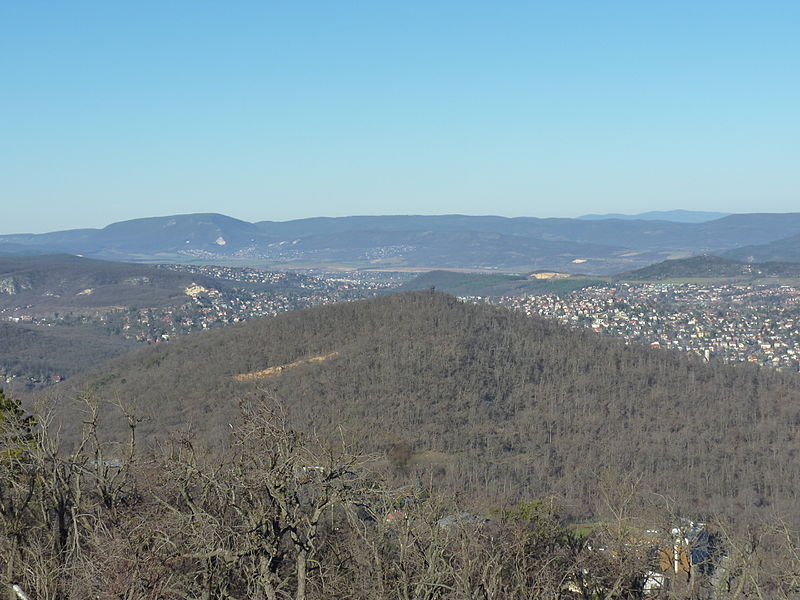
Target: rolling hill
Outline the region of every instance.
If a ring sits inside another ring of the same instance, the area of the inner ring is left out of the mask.
[[[554,493],[567,499],[576,512],[593,505],[596,477],[607,471],[639,474],[647,488],[674,498],[680,511],[698,515],[727,512],[739,514],[760,508],[796,515],[800,504],[800,461],[796,453],[800,378],[753,367],[706,363],[676,353],[633,346],[493,307],[465,304],[436,292],[408,293],[302,311],[191,336],[116,359],[99,370],[50,390],[66,423],[76,426],[71,400],[81,392],[132,403],[147,419],[139,426],[139,436],[147,445],[187,427],[213,447],[222,444],[237,416],[238,402],[266,393],[284,402],[295,424],[318,435],[357,438],[365,451],[383,451],[401,442],[412,447],[414,472],[454,491],[495,498],[534,498]],[[123,435],[126,425],[108,412],[104,422],[110,436]]]
[[[612,249],[622,247],[632,250],[655,252],[667,249],[686,248],[729,248],[749,244],[772,241],[800,231],[800,213],[774,214],[770,212],[732,215],[702,223],[687,223],[664,221],[605,219],[580,219],[451,215],[422,216],[418,215],[372,216],[303,219],[285,222],[258,222],[258,227],[272,237],[287,239],[324,235],[360,232],[480,232],[545,240],[607,246]]]

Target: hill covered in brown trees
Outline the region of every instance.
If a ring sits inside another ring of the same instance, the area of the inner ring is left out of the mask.
[[[266,393],[285,403],[297,428],[325,437],[343,435],[360,440],[365,450],[388,453],[402,472],[491,503],[556,495],[566,499],[575,515],[592,516],[597,479],[605,473],[634,473],[647,488],[676,500],[682,513],[705,517],[724,512],[739,515],[762,509],[797,515],[800,475],[797,446],[800,435],[800,378],[753,367],[707,363],[671,352],[633,346],[493,307],[465,304],[441,293],[410,293],[295,312],[193,336],[118,359],[97,372],[59,387],[61,412],[70,417],[69,400],[82,392],[132,405],[145,418],[137,432],[146,445],[186,427],[212,445],[224,445],[242,400]],[[108,417],[109,426],[123,434],[124,422]]]

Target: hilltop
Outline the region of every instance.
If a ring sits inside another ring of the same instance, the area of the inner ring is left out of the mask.
[[[16,234],[0,236],[0,243],[12,244],[17,254],[20,246],[29,246],[40,251],[45,250],[51,253],[63,253],[78,254],[109,260],[127,260],[153,262],[169,262],[177,257],[183,257],[184,261],[211,256],[223,256],[252,244],[261,237],[259,228],[254,224],[215,213],[199,213],[195,214],[143,218],[113,223],[101,229],[77,229],[38,234]]]
[[[706,363],[677,353],[634,346],[490,306],[464,304],[439,292],[408,293],[306,310],[190,336],[117,359],[92,374],[81,376],[55,389],[64,419],[74,418],[69,399],[88,390],[97,397],[133,403],[148,419],[140,425],[140,438],[146,445],[186,427],[214,446],[224,442],[240,401],[265,392],[284,402],[297,426],[320,435],[354,436],[367,451],[384,451],[402,442],[413,449],[411,464],[420,477],[435,477],[436,484],[482,497],[533,498],[553,493],[566,497],[577,512],[593,504],[594,481],[604,471],[641,474],[649,488],[676,498],[681,509],[701,514],[765,507],[787,514],[800,508],[800,466],[795,459],[797,407],[800,402],[800,378],[753,367]],[[107,415],[109,430],[122,436],[126,425]]]

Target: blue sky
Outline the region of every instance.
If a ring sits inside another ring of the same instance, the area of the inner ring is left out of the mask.
[[[107,2],[12,0],[0,4],[0,233],[102,226],[122,219],[190,212],[219,212],[250,221],[358,214],[456,213],[519,216],[575,216],[589,212],[637,212],[678,208],[732,212],[784,212],[800,210],[800,2],[677,1],[449,2],[243,2]]]

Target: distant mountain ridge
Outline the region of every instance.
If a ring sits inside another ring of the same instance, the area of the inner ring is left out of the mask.
[[[93,258],[138,262],[217,263],[258,265],[275,268],[334,267],[398,269],[415,268],[433,269],[442,268],[477,269],[527,272],[539,269],[589,273],[599,275],[634,269],[675,256],[705,253],[718,254],[744,246],[769,244],[800,233],[800,213],[772,214],[736,214],[698,224],[660,220],[506,218],[495,216],[438,215],[364,216],[304,219],[284,222],[263,221],[251,223],[212,213],[147,218],[115,223],[101,229],[82,229],[40,234],[16,234],[0,236],[0,254],[5,247],[9,253],[20,254],[24,247],[36,252],[81,254]]]
[[[710,221],[722,218],[730,215],[732,213],[700,211],[694,211],[678,209],[669,211],[652,211],[635,214],[610,213],[604,214],[588,214],[577,217],[578,219],[591,220],[617,219],[624,220],[659,220],[688,223],[698,223]]]

